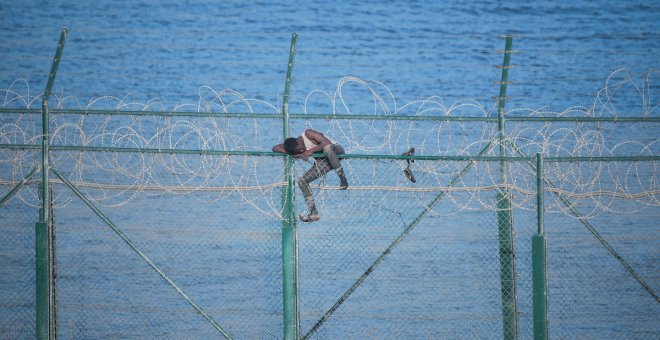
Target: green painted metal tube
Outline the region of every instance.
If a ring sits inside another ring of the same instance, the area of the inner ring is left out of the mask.
[[[546,236],[542,234],[532,236],[532,272],[533,306],[533,331],[535,340],[544,340],[548,338],[547,297],[547,272],[546,268],[547,264]]]
[[[35,226],[36,284],[36,339],[45,339],[54,338],[56,334],[51,334],[50,330],[55,328],[50,324],[57,321],[51,318],[55,307],[50,303],[56,299],[51,299],[53,284],[51,276],[50,259],[51,238],[49,225],[50,215],[49,158],[49,111],[48,104],[63,51],[68,32],[68,28],[63,28],[60,37],[42,100],[42,143],[41,147],[42,159],[42,175],[41,196],[42,202],[38,221]]]
[[[537,226],[538,234],[532,237],[532,279],[533,301],[533,327],[534,339],[539,340],[544,340],[548,338],[548,329],[547,306],[548,302],[547,295],[547,256],[546,237],[544,233],[544,201],[543,158],[541,154],[537,152],[536,157],[537,197]]]
[[[537,188],[537,222],[538,234],[544,234],[544,192],[543,169],[543,158],[541,154],[537,152],[536,157],[536,166]]]
[[[508,35],[506,39],[500,86],[500,90],[498,100],[498,122],[499,144],[499,156],[503,157],[506,156],[506,151],[505,144],[506,140],[505,123],[505,111],[504,111],[506,100],[506,95],[507,85],[509,81],[508,76],[510,65],[510,59],[512,44],[512,36]],[[508,169],[508,164],[502,160],[501,165],[501,174],[503,183],[507,183]]]
[[[285,87],[284,91],[282,108],[283,130],[283,138],[290,138],[289,123],[289,107],[290,93],[293,75],[293,69],[295,58],[296,49],[297,41],[297,33],[293,33],[291,40],[290,50],[285,83]]]
[[[51,146],[50,149],[60,151],[81,151],[104,152],[144,153],[165,154],[177,154],[200,155],[236,156],[283,156],[279,153],[260,151],[242,151],[220,150],[181,149],[142,148],[101,147],[75,146]]]
[[[503,339],[518,339],[516,275],[512,212],[511,199],[510,192],[503,190],[497,193],[497,215],[500,265],[501,295],[503,331]]]
[[[185,111],[181,112],[163,111],[142,111],[95,109],[50,109],[50,114],[94,115],[141,116],[188,117],[266,119],[281,119],[281,114],[250,112],[230,112],[226,113],[216,112],[199,112]],[[498,123],[498,117],[470,116],[419,115],[421,116],[403,115],[344,114],[300,113],[289,113],[290,119],[302,119],[369,120],[408,121],[430,121],[481,122]],[[660,117],[629,116],[622,117],[587,117],[583,116],[575,117],[566,116],[558,117],[553,116],[547,117],[509,116],[505,118],[509,121],[522,122],[609,122],[614,123],[618,122],[633,123],[641,122],[654,123],[660,122]],[[21,108],[16,109],[0,108],[0,113],[16,113],[39,114],[42,110]]]
[[[38,221],[35,227],[36,231],[35,240],[35,264],[36,304],[36,339],[48,339],[51,337],[49,333],[50,325],[49,293],[50,291],[49,265],[48,238],[48,221]]]
[[[499,192],[497,196],[498,216],[498,226],[500,269],[502,314],[503,330],[504,339],[518,339],[517,303],[515,261],[513,230],[513,224],[510,192],[505,189]],[[504,55],[498,100],[498,125],[499,157],[506,157],[506,146],[505,109],[507,87],[509,80],[510,59],[512,51],[512,35],[507,35],[505,44]],[[500,163],[502,184],[507,184],[509,163],[503,159]]]
[[[6,194],[0,199],[0,206],[4,205],[10,198],[14,195],[35,175],[39,168],[36,165],[29,173]]]
[[[647,161],[660,161],[660,156],[609,156],[600,157],[596,156],[592,157],[587,156],[565,157],[548,157],[544,157],[544,161],[549,162],[605,162],[622,161],[626,162]]]
[[[589,122],[630,123],[641,123],[645,122],[650,123],[656,123],[660,122],[660,117],[637,117],[633,116],[627,117],[514,117],[508,116],[507,121],[524,122]]]
[[[53,60],[42,102],[42,186],[41,196],[43,200],[40,215],[40,221],[47,221],[49,214],[48,204],[49,190],[48,186],[49,166],[48,152],[49,142],[49,111],[48,104],[57,73],[64,47],[68,31],[68,28],[63,28],[60,37],[55,56]]]
[[[268,151],[243,151],[221,150],[177,149],[147,148],[96,147],[84,146],[52,146],[48,147],[50,151],[78,151],[101,152],[141,153],[170,154],[207,155],[242,156],[266,156],[281,157],[286,156],[281,153],[277,153]],[[403,160],[409,159],[425,161],[464,161],[497,162],[503,161],[512,162],[527,162],[534,161],[535,157],[525,156],[508,156],[504,157],[492,156],[414,156],[374,154],[342,154],[342,158],[351,159],[380,159]],[[612,162],[619,161],[628,162],[651,161],[660,161],[660,156],[602,156],[554,157],[544,157],[544,162]],[[40,149],[41,145],[27,144],[0,144],[0,149]]]
[[[285,177],[287,184],[283,191],[283,220],[282,237],[283,303],[283,339],[298,339],[300,331],[299,323],[298,282],[298,256],[294,192],[295,188],[294,184],[295,182],[294,159],[290,156],[286,154],[285,161]],[[289,138],[290,134],[289,127],[289,106],[290,92],[293,74],[293,70],[297,40],[297,33],[292,34],[282,109],[283,131],[283,139]]]
[[[80,146],[51,146],[50,151],[78,151],[101,152],[142,153],[167,154],[209,155],[236,156],[265,156],[282,157],[287,155],[281,153],[261,151],[242,151],[220,150],[180,149],[144,148],[99,147]],[[407,156],[401,155],[363,154],[342,154],[342,158],[363,159],[380,159],[403,160],[409,159],[416,160],[463,161],[499,161],[503,160],[510,161],[528,161],[534,159],[531,157],[501,157],[479,156]],[[0,149],[39,149],[40,145],[22,144],[0,144]],[[322,157],[323,153],[316,153],[317,156]],[[644,160],[650,160],[646,158],[654,156],[644,156]],[[656,158],[660,161],[660,155]]]

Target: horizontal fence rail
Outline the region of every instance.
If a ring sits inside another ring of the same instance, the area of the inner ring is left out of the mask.
[[[281,119],[281,114],[254,113],[244,112],[207,112],[145,111],[113,110],[51,109],[50,112],[54,114],[87,115],[150,116],[179,117],[201,117],[234,118],[277,119]],[[494,123],[498,122],[498,117],[461,116],[403,115],[344,114],[320,114],[306,113],[302,114],[290,113],[290,119],[322,119],[345,120],[382,120],[391,121],[406,120],[417,121],[445,121],[468,122],[489,122]],[[518,122],[588,122],[593,123],[604,122],[641,123],[645,122],[654,123],[660,122],[660,117],[651,116],[645,117],[601,117],[545,116],[532,117],[526,116],[507,116],[507,121]],[[0,113],[42,114],[40,109],[18,109],[0,108]]]
[[[186,154],[201,155],[236,156],[262,156],[283,157],[283,154],[279,153],[262,151],[241,151],[219,150],[165,149],[135,148],[107,147],[63,146],[51,146],[50,149],[54,151],[78,151],[101,152],[138,153]],[[368,154],[342,154],[340,158],[353,159],[378,159],[401,160],[424,160],[447,161],[475,161],[498,162],[504,161],[511,162],[527,162],[535,160],[535,157],[521,156],[507,156],[503,157],[493,156],[414,156],[398,155]],[[544,157],[545,161],[558,162],[604,162],[625,161],[629,162],[642,161],[660,161],[660,156],[586,156],[582,157]],[[6,149],[33,150],[42,148],[38,145],[16,144],[0,144],[0,149]],[[314,157],[321,157],[323,153],[315,153]]]

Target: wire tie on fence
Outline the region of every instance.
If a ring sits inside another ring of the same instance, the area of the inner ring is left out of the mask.
[[[510,96],[501,97],[497,96],[493,96],[492,98],[491,96],[491,99],[496,100],[508,100],[512,98],[515,98]]]
[[[515,54],[520,53],[520,50],[497,50],[497,53],[501,54],[504,53]]]
[[[496,65],[494,66],[498,69],[511,69],[517,66],[516,64],[512,64],[507,66],[500,65]]]
[[[507,99],[505,95],[505,97],[496,96],[492,96],[491,99],[496,100],[505,100]]]

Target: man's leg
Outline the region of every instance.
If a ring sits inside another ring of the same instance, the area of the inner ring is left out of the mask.
[[[332,169],[328,160],[324,158],[317,158],[314,164],[308,171],[304,173],[298,181],[298,185],[304,197],[305,201],[309,208],[310,212],[307,216],[301,214],[300,219],[304,222],[308,222],[315,221],[320,219],[309,184],[313,181],[330,171]]]
[[[336,172],[340,180],[340,189],[343,190],[348,187],[348,183],[344,172],[339,159],[337,155],[340,154],[344,154],[344,149],[338,144],[332,144],[324,147],[323,151],[328,160],[329,164]]]

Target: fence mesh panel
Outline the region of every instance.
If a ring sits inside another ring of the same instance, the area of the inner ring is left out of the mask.
[[[36,188],[33,184],[22,188],[17,195],[10,198],[4,205],[0,206],[0,333],[2,338],[29,338],[36,336],[35,327],[35,224],[39,216],[39,209],[31,202],[27,202],[18,195],[32,196],[36,195]],[[4,185],[0,186],[0,196],[3,196],[11,190],[13,185]]]
[[[658,263],[657,138],[648,131],[640,134],[638,143],[617,139],[616,131],[640,129],[636,124],[537,123],[519,122],[509,125],[511,132],[506,148],[509,158],[498,160],[496,130],[491,122],[330,120],[296,119],[291,130],[302,131],[310,125],[336,138],[350,153],[341,161],[349,180],[349,190],[338,190],[339,179],[332,171],[311,186],[322,219],[310,224],[297,221],[298,314],[302,338],[350,338],[533,337],[533,318],[531,237],[538,233],[536,202],[536,169],[528,156],[539,153],[564,160],[547,160],[544,170],[548,273],[549,330],[551,338],[600,337],[652,338],[658,335]],[[67,338],[222,337],[214,322],[234,338],[280,338],[283,332],[282,197],[285,187],[283,158],[270,154],[270,131],[281,131],[281,123],[271,117],[249,118],[82,114],[54,114],[51,164],[76,190],[51,172],[55,239],[55,290],[57,335]],[[0,207],[0,284],[0,328],[7,339],[35,336],[35,224],[39,218],[38,173]],[[37,114],[2,114],[4,132],[25,123],[22,132],[4,133],[0,163],[0,191],[4,197],[39,161]],[[412,165],[404,159],[391,159],[413,145],[427,155],[480,156],[472,159],[418,158]],[[644,160],[597,160],[574,157],[644,155]],[[297,214],[308,211],[299,189],[295,188]],[[312,165],[306,161],[295,161],[296,179]],[[417,182],[408,181],[402,172],[410,164]]]
[[[321,208],[321,222],[300,226],[300,288],[302,333],[315,338],[333,338],[347,335],[370,338],[385,334],[407,338],[458,336],[490,337],[494,334],[503,334],[502,297],[498,232],[497,189],[480,190],[473,187],[449,187],[450,179],[460,177],[466,181],[488,168],[488,163],[421,161],[416,162],[416,183],[407,182],[401,170],[404,160],[358,160],[353,159],[342,162],[344,166],[355,170],[376,167],[382,184],[389,182],[390,186],[374,188],[371,179],[349,174],[352,187],[345,191],[332,190],[338,180],[331,173],[320,186],[327,186],[326,192],[316,191]],[[530,291],[530,267],[526,267],[518,277],[519,285]],[[529,255],[529,240],[518,242],[518,251]],[[441,186],[436,169],[454,169],[442,175],[449,179]],[[522,329],[525,334],[532,334],[529,316]],[[472,171],[461,176],[461,170],[470,167]],[[513,294],[511,281],[505,294]]]
[[[322,220],[309,224],[298,222],[299,258],[299,293],[301,333],[311,338],[374,337],[385,334],[410,338],[471,335],[479,338],[503,334],[513,321],[519,338],[532,337],[530,240],[537,230],[533,188],[470,186],[479,175],[490,172],[494,162],[417,161],[414,167],[417,183],[408,182],[402,172],[406,160],[344,159],[351,186],[345,191],[337,190],[338,180],[332,172],[314,184],[313,189]],[[159,186],[150,186],[148,181],[132,185],[108,184],[91,173],[70,180],[150,261],[229,333],[236,337],[280,338],[282,332],[281,229],[282,160],[276,157],[230,156],[229,164],[255,164],[256,178],[240,176],[222,186],[164,185],[179,180],[160,173]],[[621,262],[618,255],[656,292],[659,280],[654,264],[658,262],[655,194],[622,194],[614,195],[607,188],[586,197],[550,185],[545,192],[548,251],[549,318],[551,336],[560,338],[576,336],[628,336],[639,339],[657,334],[658,303]],[[56,227],[56,252],[57,332],[63,337],[174,337],[184,334],[216,337],[219,333],[160,274],[60,180],[53,176],[54,220]],[[0,208],[2,216],[2,279],[3,333],[11,338],[34,334],[34,221],[38,220],[38,180],[32,179]],[[515,284],[502,277],[501,222],[502,206],[498,204],[503,189],[511,190]],[[515,287],[516,301],[515,319],[506,319],[502,301]],[[58,157],[98,159],[99,155],[88,151],[65,151],[72,155]],[[655,161],[634,162],[636,171],[654,173]],[[202,156],[178,154],[178,160],[192,164]],[[632,162],[613,162],[608,169],[629,169]],[[358,174],[367,173],[376,168],[382,183]],[[3,193],[10,192],[16,181],[4,180]],[[58,171],[65,174],[76,174],[62,162]],[[153,162],[155,157],[174,157],[159,155],[142,156],[141,161]],[[306,211],[304,200],[297,199],[297,211]],[[460,186],[446,185],[460,175]],[[309,165],[298,161],[297,174]],[[557,173],[549,172],[547,179],[552,183]],[[129,157],[118,152],[114,161]],[[579,166],[572,163],[554,169]],[[518,183],[533,181],[517,178]]]
[[[219,335],[218,331],[177,292],[179,288],[227,332],[238,338],[276,338],[281,335],[281,252],[279,247],[281,220],[276,216],[264,214],[263,197],[272,197],[279,205],[279,187],[256,193],[251,190],[241,191],[231,187],[205,187],[183,186],[170,188],[142,186],[127,190],[122,186],[100,187],[103,178],[88,177],[86,182],[76,184],[86,197],[94,198],[103,214],[151,261],[177,286],[172,286],[113,230],[64,184],[57,184],[57,199],[63,204],[58,210],[57,219],[59,334],[65,337],[91,336],[96,337],[175,337],[185,334],[206,337]],[[273,158],[265,163],[263,174],[271,175],[273,166],[279,159]],[[201,156],[187,155],[178,160],[192,163]],[[246,200],[251,200],[253,209],[245,209]],[[171,180],[162,175],[161,184]],[[99,155],[79,155],[92,158]]]
[[[652,338],[660,334],[660,326],[657,321],[660,310],[660,305],[650,292],[646,290],[639,280],[643,281],[656,295],[660,287],[660,276],[656,266],[660,259],[658,226],[657,221],[660,211],[652,202],[657,200],[657,194],[621,196],[617,197],[606,192],[618,183],[603,186],[603,193],[586,199],[579,199],[567,194],[562,197],[555,192],[545,192],[547,210],[545,227],[548,245],[548,282],[549,320],[551,336],[561,338],[573,337],[590,338],[596,337],[615,338]],[[653,181],[657,178],[656,162],[646,161],[642,162],[609,162],[596,168],[636,170],[643,174],[642,178]],[[639,183],[627,184],[626,188],[631,195],[639,189]],[[593,164],[582,163],[582,167],[593,168]],[[626,269],[627,264],[634,273]]]

